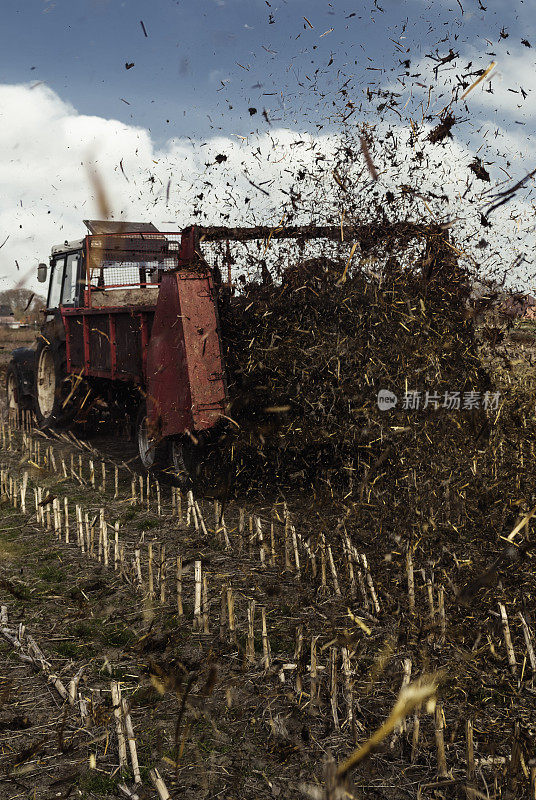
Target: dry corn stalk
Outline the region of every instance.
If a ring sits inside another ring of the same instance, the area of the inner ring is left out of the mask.
[[[423,678],[411,684],[402,691],[389,716],[385,721],[366,742],[359,747],[346,759],[340,764],[337,770],[337,775],[340,779],[345,775],[367,756],[388,736],[392,733],[396,725],[416,708],[434,696],[438,688],[434,676],[427,678]]]

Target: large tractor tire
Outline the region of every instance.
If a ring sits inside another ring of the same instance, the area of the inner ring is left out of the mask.
[[[19,376],[17,369],[13,364],[9,364],[6,376],[6,394],[8,414],[17,416],[20,421],[22,412],[27,411],[32,409],[32,403],[31,398],[22,394]]]
[[[75,413],[73,405],[68,403],[72,383],[66,379],[66,367],[65,346],[64,342],[41,342],[37,349],[35,364],[35,411],[38,423],[41,428],[59,426],[71,421]]]
[[[144,470],[148,472],[156,472],[164,469],[168,466],[169,458],[168,442],[164,440],[159,441],[153,437],[149,428],[148,423],[146,405],[142,404],[138,412],[135,427],[135,436],[138,449],[139,459]]]

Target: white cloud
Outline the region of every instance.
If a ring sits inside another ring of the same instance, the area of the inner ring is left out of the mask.
[[[209,72],[208,80],[210,84],[214,85],[231,83],[231,80],[228,75],[224,70],[220,69],[214,69]]]
[[[494,60],[496,64],[493,70],[477,87],[470,92],[465,101],[458,101],[461,108],[466,102],[471,114],[476,110],[489,114],[496,113],[500,117],[522,121],[532,127],[536,119],[536,111],[534,107],[534,98],[536,90],[535,50],[517,47],[515,52],[495,55],[486,52],[489,48],[489,43],[485,40],[480,51],[473,47],[464,50],[456,60],[439,67],[436,75],[437,62],[429,58],[422,58],[412,66],[413,72],[421,74],[420,81],[426,80],[436,94],[440,88],[446,89],[442,100],[452,91],[452,97],[463,73],[468,86],[477,79],[476,70],[486,70]],[[422,90],[418,89],[417,94],[422,96]]]
[[[245,217],[261,213],[267,223],[285,199],[283,191],[291,182],[289,145],[298,140],[305,142],[298,149],[304,162],[314,162],[315,151],[328,148],[327,137],[312,141],[298,133],[283,130],[256,137],[216,137],[206,142],[173,138],[161,149],[156,148],[147,130],[112,120],[82,115],[43,84],[33,89],[26,85],[0,85],[0,245],[8,235],[8,241],[0,250],[0,288],[5,288],[47,257],[52,244],[84,235],[83,218],[100,217],[88,175],[91,165],[96,164],[115,218],[150,220],[163,227],[177,229],[194,221],[192,216],[196,195],[203,193],[205,200],[197,203],[204,211],[204,221],[218,222],[225,213],[234,224],[244,222]],[[214,159],[219,153],[228,159],[219,164]],[[244,206],[246,195],[252,201]],[[20,274],[16,270],[15,259],[20,267]],[[257,190],[247,179],[261,188]]]
[[[152,156],[152,146],[147,131],[125,125],[116,121],[78,115],[75,110],[44,85],[32,89],[27,86],[0,86],[0,183],[2,190],[0,201],[0,243],[9,235],[8,241],[0,251],[0,275],[4,285],[15,277],[15,259],[19,263],[22,274],[38,261],[46,257],[52,243],[80,235],[82,218],[96,214],[88,182],[88,165],[96,158],[106,180],[113,207],[123,206],[127,195],[117,179],[108,183],[107,176],[114,173],[123,153],[133,154],[137,152],[141,161],[147,161]]]
[[[0,245],[8,235],[7,243],[0,249],[0,289],[7,288],[29,271],[28,286],[43,288],[33,282],[37,263],[48,258],[51,245],[84,235],[83,219],[100,217],[87,171],[96,164],[115,218],[154,222],[161,230],[177,230],[193,222],[246,225],[256,221],[271,225],[279,223],[298,169],[304,169],[315,180],[297,184],[304,190],[301,202],[302,219],[324,221],[336,210],[332,156],[339,141],[336,135],[311,136],[300,132],[281,129],[258,135],[245,133],[231,137],[218,136],[204,142],[187,139],[172,139],[158,149],[146,129],[99,117],[83,116],[46,86],[0,85]],[[465,190],[469,164],[474,156],[470,149],[455,141],[445,147],[429,147],[429,153],[441,164],[420,177],[421,190],[447,193],[452,201],[447,205],[431,200],[413,206],[420,220],[463,216],[471,202],[458,200]],[[500,224],[490,233],[471,226],[459,229],[462,236],[491,238],[507,264],[521,245],[520,233],[531,223],[531,203],[515,202],[493,215]],[[399,189],[402,184],[416,182],[409,168],[414,149],[409,139],[409,129],[402,125],[392,129],[398,140],[398,161],[393,167],[386,156],[387,140],[372,153],[379,170],[383,170],[378,187]],[[371,183],[358,152],[352,178],[358,197],[363,181]],[[515,209],[520,216],[516,221],[509,218]],[[463,245],[471,250],[471,238]],[[226,160],[215,161],[218,155],[226,156]],[[203,214],[194,216],[196,206]],[[363,215],[368,210],[363,200]]]
[[[493,122],[507,123],[509,130],[515,130],[514,138],[531,140],[536,120],[535,98],[536,94],[536,75],[534,50],[522,49],[514,54],[497,57],[497,64],[489,78],[484,81],[467,96],[466,101],[471,113],[485,114]],[[479,57],[473,51],[469,56],[469,60],[473,60],[473,70],[477,67],[486,68],[492,60],[489,56]]]

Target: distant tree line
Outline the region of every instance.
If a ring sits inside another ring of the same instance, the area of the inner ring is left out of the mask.
[[[45,306],[46,302],[45,298],[26,288],[15,288],[0,292],[0,305],[7,306],[12,310],[15,321],[26,322],[30,324],[39,323],[43,321],[41,311]]]

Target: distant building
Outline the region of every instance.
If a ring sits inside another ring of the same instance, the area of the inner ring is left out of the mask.
[[[528,305],[526,296],[519,294],[504,294],[500,299],[498,303],[498,310],[506,316],[512,319],[525,317]]]
[[[532,320],[536,319],[536,298],[530,295],[526,298],[527,304],[523,318]]]
[[[18,325],[15,321],[13,312],[10,306],[6,305],[0,305],[0,325],[7,325],[11,327]]]
[[[490,281],[475,281],[472,288],[469,305],[472,310],[473,319],[479,324],[499,324],[507,321],[522,320],[536,320],[536,297],[521,292],[509,291],[494,284]]]
[[[513,294],[503,296],[499,304],[499,310],[507,316],[513,319],[536,319],[536,298],[530,295]]]

